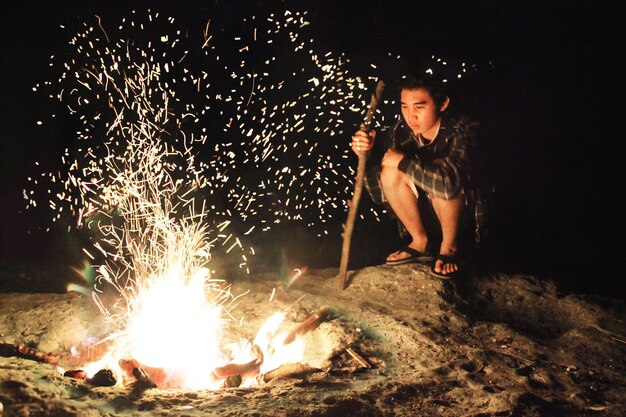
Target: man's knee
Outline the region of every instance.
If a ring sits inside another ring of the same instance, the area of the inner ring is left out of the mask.
[[[403,183],[405,174],[395,168],[383,167],[381,171],[380,181],[383,189],[391,189],[397,187]]]

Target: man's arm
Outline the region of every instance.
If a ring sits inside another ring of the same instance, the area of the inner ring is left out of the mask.
[[[410,176],[413,182],[431,196],[447,200],[454,198],[461,190],[467,178],[469,167],[468,147],[471,133],[468,125],[463,128],[455,128],[448,140],[448,148],[446,154],[441,157],[428,162],[412,157],[404,157],[398,165],[398,169]]]
[[[379,204],[383,204],[384,200],[382,189],[379,182],[380,175],[382,154],[380,141],[375,141],[376,131],[372,130],[368,132],[359,129],[352,137],[351,147],[354,152],[367,151],[368,155],[364,180],[364,184],[373,201]]]

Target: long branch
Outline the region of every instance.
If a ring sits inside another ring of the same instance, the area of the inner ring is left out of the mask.
[[[342,253],[339,272],[339,286],[341,290],[345,289],[348,263],[352,235],[357,212],[363,188],[367,155],[367,151],[360,151],[358,154],[358,160],[357,175],[355,181],[355,187],[352,200],[349,203],[349,212],[344,231],[343,240]],[[361,130],[369,132],[372,120],[384,87],[384,83],[381,79],[377,85],[376,89],[371,98],[371,102],[364,122],[361,126]]]

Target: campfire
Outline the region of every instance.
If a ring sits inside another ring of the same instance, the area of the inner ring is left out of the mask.
[[[234,189],[225,189],[236,154],[217,144],[215,154],[203,162],[196,146],[205,144],[209,135],[198,132],[196,124],[210,107],[197,108],[191,103],[182,103],[174,87],[192,81],[193,90],[200,91],[207,74],[190,75],[182,63],[189,52],[176,50],[177,41],[161,35],[160,42],[148,41],[145,49],[124,40],[113,43],[98,20],[98,30],[71,39],[79,59],[72,60],[69,82],[77,88],[61,88],[56,97],[68,106],[71,114],[78,113],[85,128],[77,133],[76,160],[62,158],[67,170],[51,178],[62,182],[65,190],[50,197],[49,206],[61,212],[66,206],[77,226],[89,235],[90,243],[83,248],[98,277],[86,286],[69,288],[92,296],[110,330],[108,335],[72,348],[69,368],[59,369],[67,376],[102,386],[138,384],[163,388],[212,389],[223,387],[260,385],[279,377],[317,372],[318,368],[302,362],[306,347],[303,336],[330,318],[332,312],[324,307],[299,323],[288,323],[285,311],[275,313],[259,326],[257,333],[234,341],[228,329],[234,323],[239,296],[234,296],[224,278],[211,271],[214,254],[222,250],[221,256],[240,257],[239,267],[249,272],[246,258],[255,254],[229,229],[233,211],[242,218],[254,217],[259,196],[247,188],[250,184],[238,183]],[[244,160],[254,156],[254,163],[262,165],[272,152],[273,122],[252,138]],[[19,346],[5,346],[7,351],[57,364],[58,360]],[[333,65],[322,66],[334,90],[340,83],[350,89],[362,82],[339,82],[344,73],[330,74]],[[273,203],[267,205],[273,214],[287,212],[290,197],[282,198],[285,207],[274,207],[275,193],[268,191]],[[224,196],[236,203],[232,210],[219,208]],[[368,364],[351,349],[346,352],[363,366]],[[205,31],[202,52],[212,38]],[[155,45],[172,47],[156,54]],[[30,206],[36,207],[36,200],[25,193]],[[327,88],[314,77],[315,88]],[[266,189],[264,181],[250,189]],[[281,174],[288,172],[280,162]],[[245,138],[253,134],[246,127]],[[342,106],[343,98],[332,105]]]
[[[307,379],[318,373],[318,378],[326,378],[330,375],[350,374],[373,366],[351,347],[355,340],[335,318],[334,309],[322,308],[295,324],[287,320],[284,312],[274,314],[265,321],[253,339],[240,338],[236,343],[214,343],[219,347],[213,363],[209,362],[199,349],[187,349],[187,343],[192,343],[192,337],[178,343],[176,351],[172,350],[173,358],[166,357],[169,348],[161,349],[157,346],[150,354],[155,362],[149,362],[143,357],[140,361],[131,350],[128,335],[116,337],[107,336],[99,340],[87,340],[63,353],[48,353],[23,345],[0,342],[0,356],[22,358],[53,365],[65,377],[76,379],[93,386],[130,388],[141,391],[153,388],[166,389],[209,390],[240,387],[260,387],[278,378]],[[328,322],[321,332],[316,330],[321,324]],[[197,356],[189,356],[190,351],[199,352]],[[158,354],[164,355],[161,361]]]
[[[83,292],[91,293],[105,320],[114,329],[106,338],[71,349],[74,359],[79,364],[68,371],[62,370],[66,376],[83,379],[100,386],[137,383],[150,387],[196,389],[259,385],[281,376],[302,375],[319,371],[301,362],[305,348],[302,336],[330,317],[330,311],[323,309],[291,328],[285,323],[285,312],[275,313],[263,323],[253,338],[228,342],[227,325],[234,322],[233,311],[240,296],[234,296],[224,280],[215,278],[209,267],[216,242],[236,241],[229,247],[241,246],[239,240],[223,233],[229,222],[224,222],[217,226],[218,236],[211,238],[214,232],[206,221],[205,205],[185,196],[194,191],[195,183],[187,184],[176,178],[178,166],[168,162],[180,155],[162,142],[157,131],[147,124],[131,127],[123,156],[112,155],[103,162],[107,177],[101,176],[82,186],[89,191],[91,206],[88,213],[108,214],[97,222],[93,247],[100,252],[101,261],[93,291],[85,288]],[[82,221],[89,221],[93,215],[82,215]],[[95,259],[89,250],[84,252]]]
[[[223,387],[245,387],[258,386],[280,377],[298,377],[322,371],[314,367],[301,363],[305,347],[302,336],[316,328],[331,317],[332,311],[324,308],[309,316],[305,321],[293,326],[287,331],[279,331],[285,319],[285,313],[276,313],[266,321],[252,341],[242,340],[223,347],[219,343],[220,330],[218,316],[207,315],[206,319],[213,320],[204,326],[193,323],[194,330],[183,326],[174,334],[168,334],[166,339],[161,336],[162,332],[147,326],[131,336],[113,340],[106,340],[72,349],[73,361],[85,361],[83,368],[64,371],[64,376],[84,380],[94,385],[105,386],[138,384],[147,388],[217,389]],[[198,327],[213,332],[208,335],[202,335],[194,340],[184,334],[185,330],[199,333]],[[157,336],[145,334],[146,329],[157,331]],[[175,341],[167,346],[167,339]],[[133,344],[132,337],[139,338]],[[189,342],[196,346],[188,347]],[[205,343],[199,348],[199,343]]]
[[[95,385],[106,386],[136,383],[149,387],[197,389],[259,385],[281,376],[308,374],[319,370],[301,362],[305,348],[302,336],[330,317],[330,310],[322,309],[302,322],[291,327],[285,322],[286,312],[275,313],[262,324],[254,337],[231,342],[226,326],[234,322],[233,311],[241,296],[234,296],[225,280],[214,278],[210,266],[212,250],[221,239],[223,246],[232,237],[221,233],[215,238],[211,238],[212,229],[204,220],[207,214],[194,199],[185,198],[194,188],[175,178],[177,166],[167,161],[179,155],[161,142],[149,125],[132,128],[136,133],[127,138],[127,147],[123,157],[112,155],[104,163],[108,177],[93,181],[87,188],[92,194],[97,186],[100,191],[90,212],[115,212],[105,220],[99,220],[94,247],[101,252],[103,261],[97,269],[98,276],[91,294],[105,319],[113,328],[111,334],[95,343],[73,348],[72,353],[78,365],[63,373],[70,377],[84,379]],[[218,234],[226,229],[228,222],[223,222],[217,227]],[[231,247],[242,246],[235,237]]]

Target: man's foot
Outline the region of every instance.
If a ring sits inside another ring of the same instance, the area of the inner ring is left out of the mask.
[[[431,268],[431,274],[439,278],[446,279],[452,278],[457,275],[460,269],[460,265],[459,260],[456,253],[451,253],[447,254],[440,254],[435,257],[435,260]]]
[[[433,261],[434,257],[426,252],[421,252],[409,246],[406,247],[394,252],[388,256],[386,260],[386,264],[391,265],[396,265],[412,263],[428,263]]]

